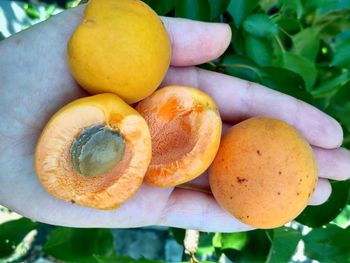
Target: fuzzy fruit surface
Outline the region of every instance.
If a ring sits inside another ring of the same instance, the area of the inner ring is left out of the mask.
[[[209,179],[211,188],[215,198],[222,207],[245,224],[258,228],[273,228],[281,226],[297,217],[307,205],[310,198],[314,191],[317,181],[317,164],[312,150],[307,142],[293,127],[282,121],[265,117],[255,117],[235,125],[223,136],[218,153],[209,170]]]
[[[147,124],[141,115],[116,95],[110,93],[106,93],[75,100],[55,113],[45,127],[38,141],[35,153],[35,167],[37,175],[44,188],[52,195],[60,199],[84,206],[100,209],[111,209],[115,208],[135,194],[142,182],[151,159],[151,138]]]
[[[68,62],[71,73],[76,80],[84,89],[93,94],[108,92],[116,94],[129,104],[134,103],[150,95],[158,86],[162,80],[169,66],[171,51],[169,36],[161,20],[153,10],[140,0],[90,0],[85,10],[83,20],[70,38],[68,45]]]

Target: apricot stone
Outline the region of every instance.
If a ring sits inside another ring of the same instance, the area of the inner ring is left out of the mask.
[[[161,20],[153,10],[140,0],[90,0],[85,10],[83,20],[71,37],[68,44],[68,62],[70,70],[74,78],[84,89],[93,94],[109,92],[116,94],[129,104],[134,103],[150,95],[158,86],[162,80],[168,68],[170,62],[171,48],[169,36]]]
[[[317,183],[317,164],[312,150],[307,142],[293,127],[282,121],[265,117],[254,117],[238,124],[233,127],[223,136],[218,153],[209,170],[209,178],[211,189],[215,198],[222,207],[245,224],[258,228],[273,228],[281,226],[297,217],[307,205]]]

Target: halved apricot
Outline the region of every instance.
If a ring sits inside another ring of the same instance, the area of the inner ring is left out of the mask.
[[[275,228],[283,225],[297,217],[307,205],[317,183],[317,163],[310,145],[295,129],[283,121],[266,117],[255,117],[244,121],[234,126],[223,136],[219,150],[215,159],[209,170],[209,182],[215,198],[222,207],[238,219],[246,224],[258,228]]]
[[[35,166],[37,175],[45,189],[54,196],[67,201],[89,207],[101,209],[111,209],[117,207],[136,192],[142,182],[151,158],[151,139],[147,123],[135,110],[115,95],[106,93],[79,99],[67,105],[58,111],[49,121],[43,131],[37,145],[35,155]]]
[[[162,187],[174,186],[188,181],[195,178],[205,171],[213,160],[218,149],[220,142],[222,123],[216,106],[213,100],[206,94],[194,88],[179,86],[168,86],[157,91],[152,95],[139,103],[136,107],[138,111],[145,119],[149,126],[152,139],[152,160],[147,172],[145,179],[149,184]]]

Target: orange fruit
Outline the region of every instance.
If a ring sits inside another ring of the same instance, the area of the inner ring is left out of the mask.
[[[317,164],[312,149],[304,138],[292,127],[283,121],[265,117],[255,117],[235,125],[223,136],[218,153],[209,170],[209,178],[211,189],[218,203],[226,210],[245,224],[258,228],[273,228],[281,226],[297,217],[307,205],[317,183]]]
[[[116,94],[129,104],[139,101],[153,93],[162,80],[169,66],[171,53],[171,48],[169,36],[161,20],[153,10],[140,0],[90,0],[85,10],[83,20],[71,37],[68,44],[68,62],[71,73],[76,80],[84,89],[93,94],[109,92]]]
[[[78,204],[89,207],[101,209],[113,209],[135,194],[142,182],[151,158],[151,139],[148,127],[145,121],[136,111],[114,94],[101,94],[76,100],[59,110],[50,120],[45,127],[38,141],[35,153],[35,166],[37,175],[45,189],[55,197]]]
[[[136,108],[139,113],[144,117],[149,126],[152,139],[152,160],[147,172],[145,179],[149,184],[162,187],[174,186],[186,182],[195,178],[205,171],[213,160],[218,149],[220,142],[222,123],[216,106],[213,100],[206,94],[199,90],[190,87],[174,86],[170,86],[158,90],[149,97],[139,103]]]

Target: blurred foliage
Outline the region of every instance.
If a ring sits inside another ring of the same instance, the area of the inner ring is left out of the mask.
[[[144,0],[160,15],[189,18],[197,20],[229,23],[233,33],[231,44],[226,52],[218,59],[201,67],[259,83],[275,90],[288,94],[313,105],[337,119],[344,129],[344,147],[350,148],[350,0],[162,0]],[[310,206],[296,219],[298,223],[292,223],[290,227],[285,227],[269,230],[259,230],[237,233],[201,233],[197,255],[204,262],[217,262],[223,255],[235,262],[289,262],[295,253],[298,243],[303,242],[305,246],[304,252],[307,257],[322,262],[350,262],[350,229],[349,225],[350,215],[349,182],[332,182],[332,195],[326,203],[320,206]],[[59,227],[54,227],[43,246],[43,254],[67,262],[95,262],[99,263],[112,262],[159,262],[153,260],[143,259],[135,260],[131,258],[118,256],[113,249],[113,238],[108,229],[78,229]],[[0,225],[0,257],[8,257],[33,228],[40,232],[40,224],[35,223],[23,218]],[[50,16],[56,7],[71,8],[81,1],[53,0],[46,0],[47,7],[46,17]],[[25,10],[28,16],[33,19],[38,18],[38,11],[32,1],[26,1]],[[184,236],[184,229],[171,228],[170,232],[175,240],[182,245]],[[188,260],[184,254],[182,260]]]
[[[20,244],[27,234],[38,226],[38,223],[33,222],[25,218],[21,218],[21,219],[9,221],[0,225],[0,259],[10,256],[15,250],[18,245]]]

